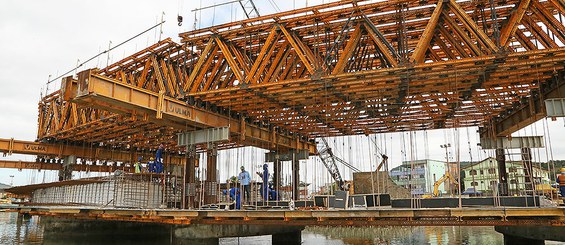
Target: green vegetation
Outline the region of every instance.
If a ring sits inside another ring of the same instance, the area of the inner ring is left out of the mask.
[[[542,168],[545,169],[549,169],[551,174],[552,171],[552,177],[554,177],[560,174],[560,170],[561,168],[565,168],[565,160],[552,160],[554,161],[550,161],[547,163],[541,163]],[[548,164],[550,168],[552,169],[548,168]],[[554,170],[553,168],[554,166]]]

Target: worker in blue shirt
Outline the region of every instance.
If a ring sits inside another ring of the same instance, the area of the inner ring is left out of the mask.
[[[230,199],[235,201],[235,209],[241,209],[241,204],[240,193],[239,188],[235,188],[235,187],[229,189],[229,193]],[[223,190],[223,194],[226,195],[228,194],[228,190]]]
[[[261,196],[263,197],[264,201],[267,201],[269,197],[269,190],[268,185],[269,177],[268,166],[269,165],[265,164],[263,166],[263,171],[262,173],[258,172],[257,173],[262,179],[263,182],[261,186]]]
[[[162,144],[160,144],[156,153],[155,162],[155,171],[156,173],[160,173],[163,172],[163,165],[162,156],[164,148],[164,145]]]
[[[154,173],[155,171],[155,162],[153,157],[150,157],[148,164],[147,162],[148,170],[150,173]]]
[[[244,191],[244,197],[243,199],[247,204],[248,202],[249,204],[251,195],[250,194],[250,181],[251,181],[249,172],[246,171],[243,165],[240,168],[241,171],[239,175],[238,174],[238,179]]]

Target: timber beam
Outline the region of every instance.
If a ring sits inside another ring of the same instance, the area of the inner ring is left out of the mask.
[[[86,106],[105,110],[120,114],[133,115],[143,115],[156,124],[161,124],[173,127],[178,130],[186,130],[187,126],[202,129],[216,127],[228,127],[235,139],[245,139],[239,144],[273,150],[285,151],[290,149],[307,150],[312,154],[316,153],[315,143],[301,139],[299,136],[281,134],[272,129],[245,122],[245,127],[240,124],[238,119],[210,111],[206,109],[190,105],[183,101],[163,95],[163,93],[156,93],[149,90],[123,83],[117,80],[96,74],[96,70],[86,70],[79,73],[79,83],[77,97],[72,101]]]
[[[546,86],[565,66],[565,28],[561,17],[565,15],[563,0],[536,1],[498,1],[496,7],[488,8],[473,1],[439,0],[408,1],[404,0],[376,1],[346,0],[180,33],[182,45],[166,39],[93,74],[86,74],[81,80],[67,79],[62,89],[44,98],[40,103],[38,139],[44,142],[70,142],[75,145],[103,143],[116,149],[143,148],[163,142],[169,150],[184,152],[184,148],[176,145],[176,133],[203,129],[230,126],[230,141],[218,145],[219,149],[251,145],[280,152],[300,148],[316,151],[311,139],[320,137],[466,126],[487,126],[530,104],[541,108]],[[78,96],[79,80],[100,83],[96,88],[105,92],[85,90],[84,96]],[[517,115],[507,123],[513,125],[524,118],[534,120],[543,116],[540,111],[524,109],[535,115]]]

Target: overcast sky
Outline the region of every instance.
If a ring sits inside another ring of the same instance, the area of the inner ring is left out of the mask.
[[[46,87],[49,76],[54,78],[71,69],[77,64],[77,60],[84,61],[108,48],[110,41],[115,45],[137,34],[155,24],[162,18],[167,21],[162,27],[162,35],[156,29],[130,42],[125,46],[110,53],[109,57],[104,55],[80,68],[105,67],[108,58],[111,63],[119,60],[124,57],[157,41],[160,34],[162,39],[169,37],[178,42],[178,33],[191,30],[197,18],[196,27],[205,27],[239,19],[243,16],[239,5],[228,5],[200,12],[195,15],[192,9],[227,1],[149,1],[145,0],[129,1],[112,1],[108,0],[90,1],[38,1],[4,0],[0,9],[0,104],[2,111],[0,115],[0,138],[14,138],[24,140],[35,140],[37,131],[37,104],[42,93],[56,91],[59,85],[58,81]],[[378,136],[380,147],[389,154],[392,165],[397,165],[403,160],[427,158],[445,160],[445,150],[438,146],[449,142],[453,146],[448,150],[452,160],[457,158],[456,145],[461,147],[460,158],[464,160],[476,160],[491,155],[488,151],[481,151],[477,146],[476,128],[455,130],[438,130],[408,134],[395,133]],[[367,163],[365,167],[362,162],[376,162],[370,156],[375,149],[359,152],[352,148],[365,149],[369,145],[367,137],[357,136],[331,141],[343,159],[356,163],[364,169],[373,168]],[[57,174],[52,171],[41,172],[28,170],[20,171],[0,168],[0,183],[10,183],[10,175],[15,175],[14,184],[19,185],[55,180]],[[549,128],[552,138],[554,159],[565,159],[564,121],[560,119],[555,122],[549,122]],[[306,0],[286,1],[277,0],[275,6],[268,0],[255,0],[261,14],[273,13],[278,9],[287,10],[306,6]],[[324,168],[314,159],[303,163],[310,168],[302,171],[308,176],[308,171],[320,172]],[[0,159],[17,159],[33,161],[33,156],[14,156],[6,158],[0,156]],[[261,159],[249,158],[245,164],[251,166],[260,164]],[[220,176],[227,176],[236,171],[238,163],[225,172]],[[539,159],[544,161],[549,153],[542,150],[537,153]],[[184,16],[184,23],[180,28],[177,24],[177,14]],[[543,124],[538,124],[537,135],[543,135]],[[537,133],[532,126],[525,130],[531,135]],[[330,1],[319,1],[310,0],[307,4],[312,5]],[[457,132],[461,135],[459,144],[455,141]],[[342,169],[345,176],[349,176],[349,171]],[[227,155],[237,154],[237,150]]]

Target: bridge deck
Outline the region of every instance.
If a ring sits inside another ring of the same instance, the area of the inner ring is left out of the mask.
[[[158,209],[128,209],[100,208],[72,206],[28,206],[19,208],[19,212],[33,215],[50,216],[77,219],[88,219],[171,224],[245,224],[268,225],[315,226],[468,226],[565,226],[565,208],[559,207],[531,208],[492,208],[420,209],[396,209],[388,208],[353,210],[267,210],[217,211]]]

